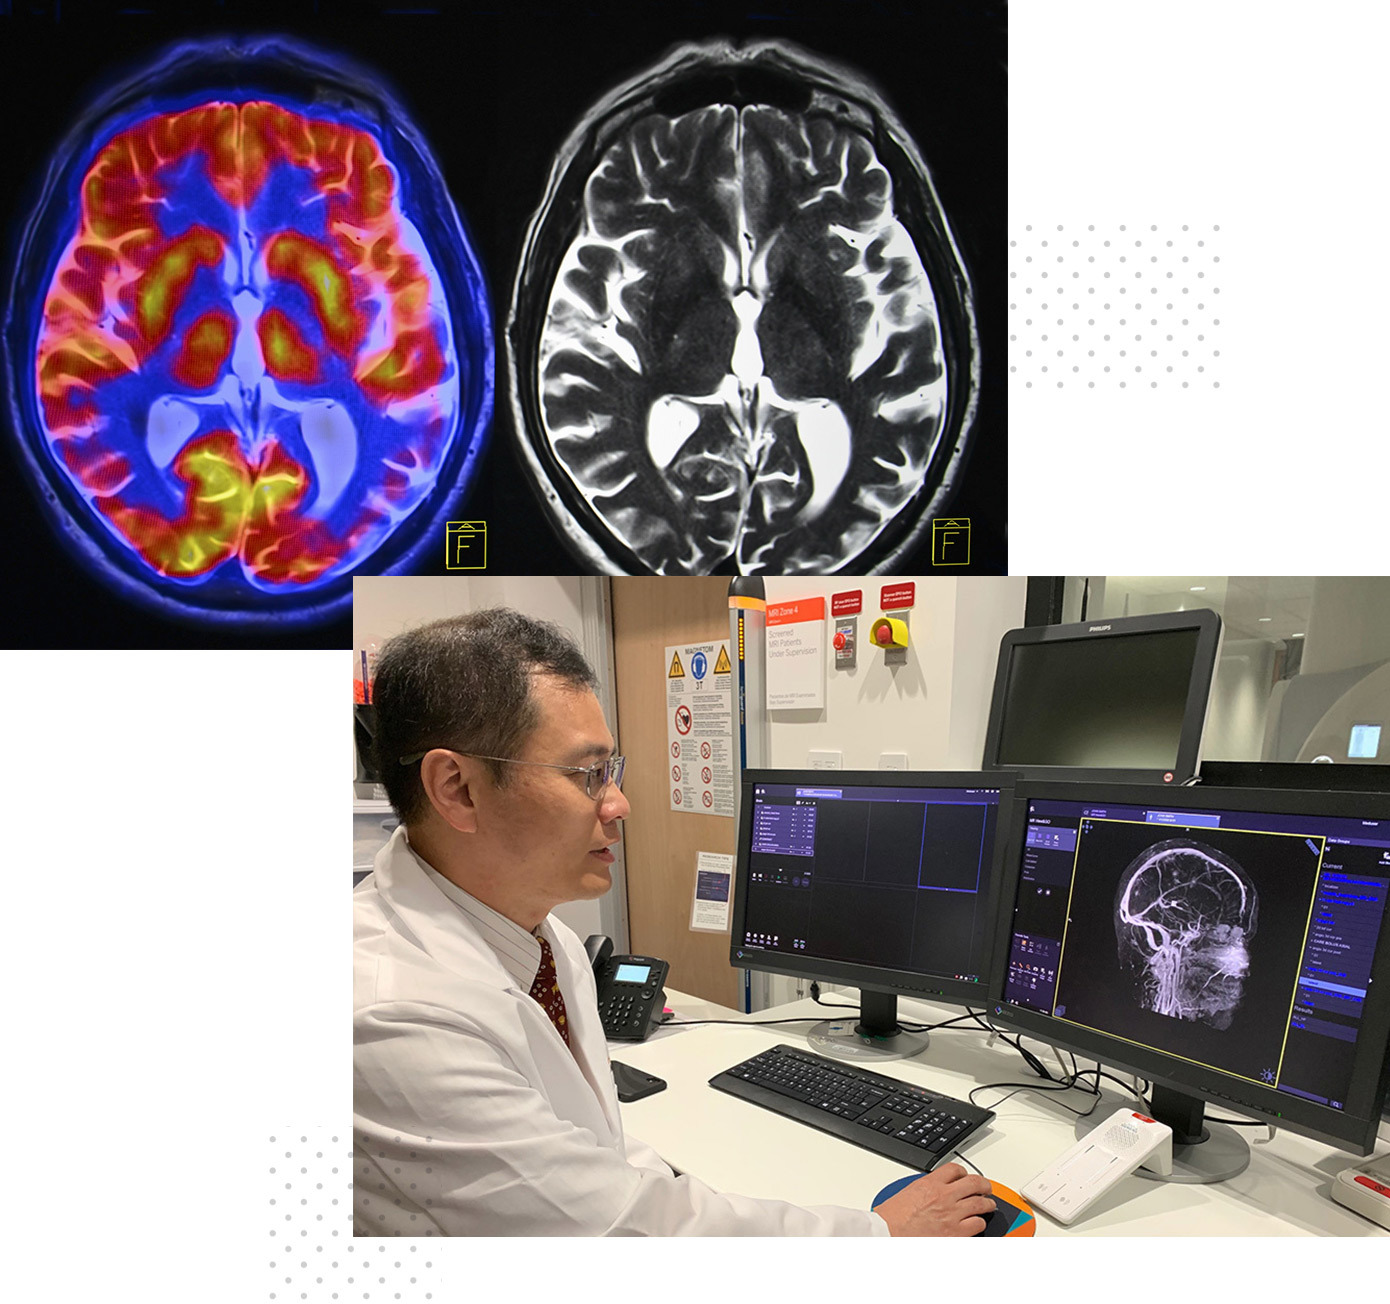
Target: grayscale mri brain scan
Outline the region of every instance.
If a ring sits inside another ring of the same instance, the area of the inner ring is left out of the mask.
[[[947,503],[970,437],[978,382],[978,350],[970,281],[920,150],[870,82],[853,71],[786,43],[713,41],[682,47],[612,92],[584,116],[561,152],[527,235],[508,324],[511,401],[523,459],[553,523],[578,561],[607,573],[817,573],[890,570]]]

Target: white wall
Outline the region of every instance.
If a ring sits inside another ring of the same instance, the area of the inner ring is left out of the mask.
[[[1319,577],[1314,585],[1300,670],[1303,675],[1328,673],[1381,662],[1390,657],[1390,581],[1383,577]]]
[[[828,606],[826,705],[822,711],[778,711],[771,713],[771,766],[795,768],[807,765],[809,750],[840,750],[844,769],[877,769],[882,752],[905,752],[911,769],[972,769],[980,766],[1000,637],[1023,623],[1026,579],[916,577],[916,604],[910,612],[910,643],[906,665],[890,668],[868,638],[870,625],[880,614],[879,589],[915,578],[841,577],[831,579],[770,577],[765,582],[769,602],[824,595]],[[864,607],[858,618],[858,666],[852,671],[835,671],[828,639],[833,630],[829,599],[835,592],[861,589]]]
[[[509,606],[563,626],[587,650],[601,678],[605,674],[592,645],[594,638],[594,587],[605,582],[587,577],[524,576],[472,577],[439,576],[435,577],[357,577],[354,581],[353,625],[355,654],[373,641],[379,645],[406,628],[446,616],[493,606]],[[553,912],[582,938],[603,931],[625,934],[626,909],[615,900],[608,909],[617,916],[618,923],[603,919],[604,910],[599,901],[580,901],[562,905]],[[621,861],[615,868],[613,894],[625,892]],[[610,635],[605,634],[603,660],[608,660]]]
[[[1224,640],[1212,693],[1202,749],[1203,758],[1214,760],[1242,760],[1261,755],[1268,713],[1276,643],[1271,639],[1246,639]]]
[[[584,634],[582,585],[585,577],[518,576],[480,577],[445,576],[423,577],[355,577],[354,581],[353,648],[361,651],[370,642],[384,643],[388,638],[411,626],[446,616],[493,606],[510,606],[560,624],[582,642]]]
[[[956,617],[951,670],[952,696],[951,729],[945,768],[978,768],[983,754],[1000,642],[1005,632],[1023,626],[1027,581],[1025,577],[995,579],[973,578],[956,581]]]

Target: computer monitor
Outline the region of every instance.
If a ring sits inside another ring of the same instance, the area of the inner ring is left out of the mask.
[[[926,1038],[900,1029],[895,1015],[898,993],[985,1006],[993,940],[1000,803],[1012,787],[1008,776],[975,772],[836,772],[801,770],[748,770],[743,773],[731,939],[731,961],[736,967],[856,985],[862,994],[859,1020],[829,1021],[811,1032],[811,1045],[825,1053],[853,1059],[900,1058],[921,1052]]]
[[[1022,777],[1179,784],[1197,772],[1202,735],[1220,643],[1221,621],[1215,611],[1201,610],[1089,621],[1075,624],[1017,629],[1006,633],[1001,642],[983,761],[985,769],[1005,767]]]
[[[1173,1128],[1178,1180],[1211,1181],[1234,1175],[1248,1164],[1249,1145],[1230,1127],[1202,1118],[1208,1102],[1364,1155],[1373,1149],[1380,1120],[1390,1036],[1390,795],[1189,787],[1163,792],[1146,786],[1018,782],[1013,799],[1003,874],[991,1011],[994,1020],[1153,1083],[1148,1112]]]

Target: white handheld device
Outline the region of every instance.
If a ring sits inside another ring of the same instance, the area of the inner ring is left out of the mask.
[[[1055,1162],[1019,1189],[1026,1200],[1062,1224],[1070,1224],[1115,1184],[1142,1165],[1164,1176],[1172,1172],[1172,1132],[1168,1126],[1124,1107],[1059,1156]]]
[[[1390,1230],[1390,1155],[1384,1155],[1359,1167],[1344,1169],[1337,1176],[1331,1188],[1334,1199]]]

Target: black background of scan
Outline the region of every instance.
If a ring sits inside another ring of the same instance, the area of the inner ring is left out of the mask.
[[[1165,828],[1114,821],[1092,821],[1090,830],[1082,835],[1082,854],[1078,859],[1058,988],[1058,1003],[1066,1006],[1065,1018],[1162,1050],[1258,1080],[1261,1069],[1277,1064],[1299,965],[1318,860],[1299,837],[1224,830]],[[1122,874],[1140,853],[1159,842],[1179,838],[1201,843],[1227,855],[1246,871],[1259,897],[1258,929],[1249,943],[1250,965],[1240,1009],[1227,1030],[1140,1010],[1133,980],[1120,966],[1114,921],[1115,897]]]
[[[1002,4],[876,2],[729,4],[676,0],[664,3],[444,4],[435,8],[347,0],[202,0],[125,5],[0,0],[0,112],[6,125],[0,201],[6,285],[23,216],[36,198],[40,175],[57,142],[113,78],[143,64],[174,40],[226,31],[285,33],[356,58],[393,90],[430,145],[475,241],[491,289],[499,344],[497,406],[490,450],[471,495],[450,518],[487,521],[490,573],[580,573],[545,521],[513,448],[500,337],[526,225],[541,197],[552,158],[582,113],[613,84],[650,64],[677,41],[717,35],[785,37],[867,72],[913,133],[926,158],[975,284],[984,363],[976,443],[951,513],[972,520],[971,572],[1005,573],[1006,435],[1003,373],[1006,187],[1005,8]],[[5,563],[7,620],[0,646],[350,646],[349,618],[305,630],[238,635],[163,620],[114,596],[61,550],[13,458],[8,431],[0,446],[0,553]],[[902,573],[931,573],[930,540],[898,565]],[[445,574],[443,537],[435,559],[421,569]]]

